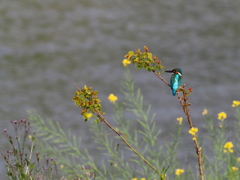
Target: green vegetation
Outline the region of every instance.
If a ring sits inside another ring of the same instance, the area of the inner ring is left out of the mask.
[[[240,136],[240,101],[234,100],[232,103],[235,113],[235,119],[230,120],[234,123],[234,128],[230,137],[227,133],[228,128],[226,121],[228,120],[226,112],[219,112],[217,120],[210,117],[208,109],[204,109],[202,113],[203,116],[202,127],[198,128],[193,125],[194,120],[191,119],[189,97],[192,90],[184,85],[178,88],[176,101],[180,102],[179,108],[182,108],[186,117],[177,117],[173,124],[175,130],[169,133],[169,138],[161,144],[159,140],[162,138],[161,131],[156,127],[155,114],[151,114],[151,105],[146,104],[140,89],[135,87],[130,71],[127,66],[134,63],[138,69],[145,69],[153,73],[162,81],[169,86],[168,82],[161,77],[164,68],[159,60],[148,52],[148,48],[144,46],[144,52],[137,50],[136,52],[130,51],[125,57],[122,64],[127,68],[121,85],[121,89],[125,100],[119,101],[116,95],[110,94],[108,98],[112,104],[114,109],[114,127],[110,124],[104,116],[106,110],[102,110],[101,102],[98,96],[98,92],[87,86],[80,88],[75,84],[78,88],[73,99],[76,105],[80,107],[80,111],[84,120],[82,123],[88,123],[92,134],[92,138],[96,145],[96,154],[103,154],[98,157],[90,154],[88,150],[81,147],[81,138],[71,134],[70,130],[63,129],[58,122],[54,122],[50,119],[45,120],[30,110],[28,120],[11,121],[14,131],[12,136],[6,128],[3,133],[10,143],[11,149],[6,152],[1,152],[3,158],[5,162],[7,179],[14,180],[49,179],[82,179],[91,180],[114,179],[133,180],[174,179],[181,180],[192,179],[223,180],[227,179],[232,180],[238,180],[240,176],[239,170],[240,166],[239,146]],[[195,149],[196,158],[191,160],[191,166],[180,161],[178,157],[180,153],[183,154],[180,144],[184,141],[182,127],[182,121],[188,121],[189,127],[189,135],[192,139],[192,145]],[[208,144],[201,143],[203,139],[208,139]],[[133,125],[137,122],[139,125],[138,129]]]

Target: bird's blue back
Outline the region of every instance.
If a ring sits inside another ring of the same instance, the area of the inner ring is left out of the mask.
[[[178,88],[182,83],[182,79],[181,81],[182,77],[178,74],[173,74],[171,77],[170,81],[170,85],[172,90],[172,95],[175,96],[176,94],[176,92]]]
[[[176,68],[172,70],[168,70],[164,72],[171,73],[172,73],[172,75],[170,81],[170,86],[172,90],[172,95],[175,96],[176,94],[176,92],[178,88],[182,83],[182,70],[180,68]]]

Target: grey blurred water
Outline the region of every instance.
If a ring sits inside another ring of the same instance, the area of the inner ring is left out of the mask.
[[[201,126],[202,122],[201,112],[206,106],[215,118],[220,111],[233,112],[231,105],[232,100],[240,100],[239,94],[240,84],[239,80],[240,58],[240,1],[214,0],[205,0],[197,1],[187,0],[169,1],[153,0],[149,1],[137,0],[128,1],[96,0],[70,0],[66,1],[60,0],[37,0],[33,1],[1,0],[0,5],[0,78],[0,108],[1,118],[0,125],[1,129],[10,128],[10,121],[26,118],[28,109],[34,109],[45,118],[50,118],[61,123],[65,129],[69,129],[75,134],[80,136],[84,134],[83,145],[91,150],[95,149],[94,143],[90,139],[90,134],[79,114],[79,110],[71,100],[76,89],[72,83],[73,81],[82,86],[86,84],[99,91],[103,106],[108,112],[107,118],[112,118],[111,104],[107,101],[108,94],[113,93],[121,99],[122,95],[119,89],[119,81],[121,81],[124,69],[121,63],[124,55],[130,50],[135,50],[146,45],[154,55],[157,55],[167,69],[181,67],[184,74],[184,83],[193,88],[191,99],[192,104],[191,111],[195,126]],[[156,112],[157,125],[162,131],[162,138],[167,137],[175,118],[183,115],[181,108],[176,97],[172,96],[170,90],[152,74],[142,70],[138,71],[132,68],[132,73],[136,82],[136,86],[141,88],[146,102],[152,104],[152,112]],[[189,137],[181,146],[183,153],[183,159],[191,153],[193,148]],[[7,142],[2,138],[0,138],[1,147],[5,147]],[[187,132],[188,124],[184,122],[185,132]],[[1,163],[1,174],[4,173],[4,167]],[[169,79],[169,73],[163,77]],[[228,120],[232,120],[230,113]]]

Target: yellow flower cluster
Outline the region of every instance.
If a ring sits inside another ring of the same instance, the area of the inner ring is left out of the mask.
[[[228,152],[232,153],[235,151],[232,149],[234,146],[232,142],[227,142],[226,144],[225,142],[224,149],[224,153]]]
[[[91,113],[84,113],[84,115],[83,113],[84,119],[90,119],[91,118],[93,114]]]
[[[198,133],[198,128],[196,128],[192,127],[189,131],[189,133],[193,135],[193,137],[196,133],[197,131]]]
[[[238,171],[238,168],[234,166],[232,168],[233,171]]]
[[[191,133],[193,137],[193,140],[196,140],[196,133],[198,132],[198,128],[196,128],[192,127],[189,131],[190,135]]]
[[[79,106],[81,109],[81,114],[85,120],[85,122],[94,115],[91,113],[93,113],[97,112],[101,114],[105,114],[102,111],[100,102],[101,102],[97,95],[98,93],[98,91],[94,91],[93,92],[92,87],[87,87],[86,85],[81,89],[75,84],[78,88],[79,89],[75,92],[75,96],[71,99],[75,102],[75,105]],[[102,121],[103,120],[99,117],[96,117],[96,122]]]
[[[113,94],[110,94],[108,97],[109,101],[113,103],[115,103],[116,100],[118,100],[118,97]]]
[[[182,169],[176,169],[175,174],[178,176],[180,176],[183,172],[184,174],[184,170]]]
[[[179,122],[179,125],[183,124],[182,123],[183,118],[182,117],[179,117],[175,119]]]
[[[150,53],[149,54],[148,49],[145,45],[144,48],[144,52],[140,52],[142,51],[139,49],[135,51],[137,52],[131,51],[130,51],[124,56],[125,58],[122,62],[124,66],[126,66],[132,63],[136,65],[137,69],[141,69],[143,68],[149,71],[153,71],[158,73],[158,74],[162,73],[164,68],[161,64],[161,61],[156,58],[158,57],[153,57],[152,53]]]
[[[220,112],[218,115],[218,120],[223,121],[227,118],[227,114],[224,112]]]
[[[125,59],[122,61],[123,65],[124,66],[126,66],[132,63],[131,62],[129,59]]]
[[[235,107],[240,106],[240,101],[234,100],[233,101],[232,107]]]

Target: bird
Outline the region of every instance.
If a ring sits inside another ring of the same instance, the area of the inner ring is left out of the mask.
[[[172,90],[172,95],[175,96],[176,94],[176,92],[178,88],[182,83],[182,74],[183,76],[182,71],[180,68],[175,68],[172,70],[168,70],[164,72],[171,73],[172,73],[172,75],[170,81],[170,86]]]

